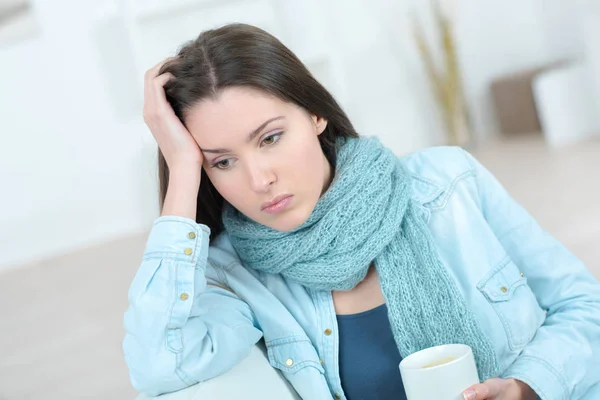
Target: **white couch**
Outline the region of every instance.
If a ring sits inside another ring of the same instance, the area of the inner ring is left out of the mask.
[[[226,373],[220,376],[177,392],[153,398],[142,394],[135,400],[149,400],[153,399],[168,400],[206,400],[229,399],[262,400],[296,400],[301,399],[284,377],[274,368],[269,363],[263,341],[253,347],[247,358]]]

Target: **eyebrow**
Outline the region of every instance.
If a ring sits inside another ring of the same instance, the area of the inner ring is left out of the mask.
[[[268,120],[263,123],[249,134],[247,138],[247,142],[251,142],[267,125],[274,121],[284,119],[284,116],[278,116]],[[216,149],[201,149],[202,152],[209,153],[225,153],[232,152],[232,150],[223,148]]]

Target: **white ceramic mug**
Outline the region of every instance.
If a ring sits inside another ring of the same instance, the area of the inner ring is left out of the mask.
[[[408,400],[463,400],[462,392],[472,385],[480,383],[472,350],[469,346],[460,344],[449,344],[425,349],[410,355],[401,361],[399,368]],[[432,367],[428,365],[441,363]]]

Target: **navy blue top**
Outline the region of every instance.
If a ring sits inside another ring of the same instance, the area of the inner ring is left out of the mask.
[[[399,369],[401,358],[392,333],[387,313],[387,306],[383,304],[377,308],[357,314],[347,315],[337,315],[339,335],[339,363],[341,382],[346,397],[350,400],[373,400],[384,399],[405,400],[406,398]]]

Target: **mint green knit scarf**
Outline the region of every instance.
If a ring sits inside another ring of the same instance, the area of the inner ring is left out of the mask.
[[[498,375],[499,369],[498,362],[490,340],[485,336],[450,275],[439,259],[436,247],[426,222],[411,199],[411,178],[395,155],[375,138],[340,139],[335,177],[331,185],[320,199],[308,220],[291,232],[280,232],[254,222],[229,205],[223,212],[224,225],[239,256],[248,267],[273,274],[279,274],[306,287],[318,290],[351,290],[365,277],[371,262],[375,265],[387,305],[390,323],[401,356],[405,357],[417,351],[437,345],[457,343],[469,345],[473,350],[480,378],[484,380]]]

